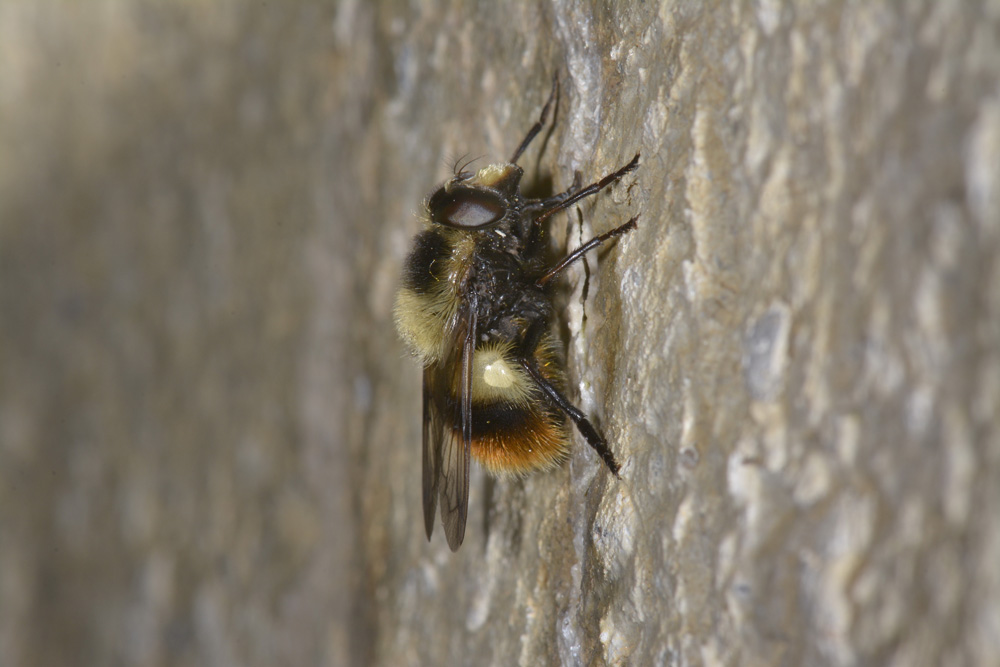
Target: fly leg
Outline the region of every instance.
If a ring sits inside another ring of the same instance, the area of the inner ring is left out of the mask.
[[[536,236],[543,222],[556,213],[569,207],[578,201],[596,193],[638,168],[640,156],[638,152],[627,165],[580,190],[571,193],[565,198],[560,197],[558,202],[543,211],[532,223],[533,229],[532,237]]]
[[[578,170],[575,174],[573,182],[568,189],[563,192],[544,199],[530,199],[526,201],[523,211],[527,216],[537,211],[544,211],[559,205],[580,190],[582,183],[582,176]]]
[[[521,365],[544,394],[549,401],[567,415],[587,442],[596,452],[614,476],[619,477],[620,466],[616,460],[606,441],[583,413],[569,402],[547,379],[542,376],[535,363],[529,359],[521,358]]]
[[[547,400],[571,419],[582,436],[596,452],[614,476],[619,477],[620,466],[603,436],[596,429],[584,413],[577,408],[555,387],[541,374],[534,359],[534,352],[543,334],[547,330],[548,322],[543,318],[539,318],[530,325],[520,348],[520,363]]]
[[[558,275],[570,265],[581,258],[588,252],[610,239],[621,235],[636,228],[638,216],[634,216],[626,223],[592,239],[572,252],[550,269],[535,282],[538,287],[543,287],[552,279]]]
[[[545,125],[549,111],[554,101],[557,98],[559,89],[558,78],[554,73],[551,93],[540,114],[539,120],[535,123],[516,150],[510,159],[510,163],[515,164],[521,155],[526,149],[531,142],[538,134]]]

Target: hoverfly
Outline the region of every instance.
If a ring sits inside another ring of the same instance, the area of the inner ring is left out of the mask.
[[[583,188],[578,177],[567,191],[542,199],[525,199],[520,190],[523,169],[516,162],[543,127],[558,92],[558,80],[554,78],[552,91],[536,122],[509,159],[472,172],[456,167],[454,175],[425,201],[425,229],[417,235],[405,264],[395,306],[395,321],[400,336],[423,366],[423,505],[426,535],[431,539],[438,503],[449,547],[457,551],[464,538],[468,509],[470,458],[475,457],[492,475],[516,476],[553,467],[567,457],[570,439],[567,416],[616,477],[620,467],[603,436],[564,395],[565,379],[551,327],[556,313],[548,287],[566,268],[603,243],[636,228],[637,217],[589,241],[554,264],[545,264],[544,225],[553,215],[602,190],[638,167],[639,154],[618,170]]]

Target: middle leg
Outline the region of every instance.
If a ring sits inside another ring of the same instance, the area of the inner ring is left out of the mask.
[[[621,235],[636,228],[638,216],[635,216],[626,223],[592,239],[568,255],[542,276],[536,281],[536,285],[541,288],[545,286],[548,282],[559,274],[574,262],[578,260],[591,250],[610,239]]]

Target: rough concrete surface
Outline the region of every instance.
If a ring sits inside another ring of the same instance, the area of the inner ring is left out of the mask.
[[[1000,614],[1000,2],[864,2],[458,2],[393,3],[8,0],[0,5],[0,665],[507,665],[997,665]],[[572,399],[596,420],[624,464],[621,482],[613,479],[579,437],[564,468],[516,482],[494,482],[474,472],[466,545],[452,555],[439,531],[427,544],[420,513],[420,381],[391,326],[392,297],[423,199],[460,156],[507,157],[537,116],[555,72],[563,85],[555,123],[525,155],[528,187],[541,194],[607,173],[641,150],[641,170],[553,222],[553,247],[571,247],[639,213],[639,229],[570,272],[558,297]]]

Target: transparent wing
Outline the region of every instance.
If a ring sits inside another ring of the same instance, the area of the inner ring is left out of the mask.
[[[452,551],[456,551],[463,542],[468,512],[469,478],[472,420],[471,391],[476,322],[475,307],[473,303],[467,312],[461,332],[460,360],[458,364],[458,400],[454,402],[455,416],[452,422],[453,426],[443,440],[440,477],[440,499],[442,518],[448,543]]]
[[[436,443],[441,442],[442,432],[442,420],[434,416],[437,408],[432,408],[434,398],[432,392],[434,371],[429,368],[424,370],[423,381],[423,421],[422,454],[423,463],[422,470],[422,494],[426,537],[430,540],[433,531],[437,504],[438,491],[439,447]]]
[[[471,390],[476,321],[475,304],[471,303],[461,310],[450,338],[449,355],[439,363],[426,368],[424,378],[424,392],[423,493],[425,528],[429,538],[433,529],[435,506],[439,502],[447,541],[453,552],[463,543],[468,511],[469,471],[472,418]]]

